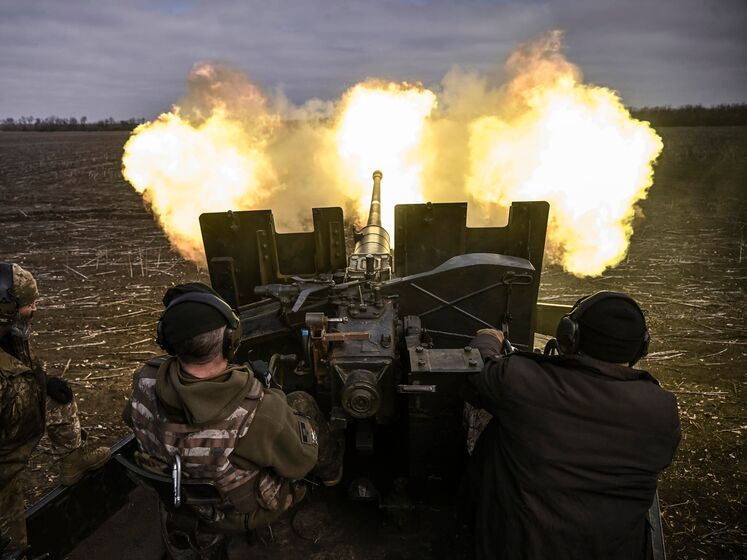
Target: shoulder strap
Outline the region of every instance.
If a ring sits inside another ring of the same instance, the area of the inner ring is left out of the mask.
[[[253,381],[252,386],[245,396],[245,400],[260,400],[263,398],[265,389],[261,382],[255,377],[252,381]]]

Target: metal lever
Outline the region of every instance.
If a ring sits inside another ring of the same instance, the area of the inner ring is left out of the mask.
[[[397,393],[412,394],[433,393],[437,392],[437,385],[405,384],[398,384],[397,387]]]
[[[180,455],[177,452],[174,456],[174,463],[172,469],[173,490],[174,502],[174,506],[178,508],[181,504],[181,486],[182,468]]]

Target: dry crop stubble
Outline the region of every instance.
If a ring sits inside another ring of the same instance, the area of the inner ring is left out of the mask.
[[[743,448],[747,427],[744,396],[747,389],[747,330],[745,323],[747,180],[747,131],[744,127],[659,129],[665,144],[649,199],[642,202],[627,260],[598,279],[578,279],[553,266],[543,271],[542,300],[572,304],[578,296],[601,289],[627,290],[646,307],[653,338],[650,356],[642,364],[678,395],[684,437],[674,462],[661,479],[660,489],[668,548],[676,558],[735,557],[744,554],[747,540],[743,523],[746,466]],[[152,338],[164,288],[178,282],[207,279],[207,275],[173,253],[166,238],[145,209],[141,199],[120,177],[120,160],[127,133],[109,132],[71,133],[4,133],[0,133],[0,185],[2,189],[0,259],[20,262],[36,273],[43,294],[33,345],[50,370],[72,381],[79,398],[83,424],[98,443],[111,444],[127,432],[118,417],[130,388],[131,372],[158,350]],[[26,499],[32,501],[57,481],[50,456],[43,445],[33,457]],[[349,550],[337,531],[330,549]],[[382,545],[366,542],[368,553]]]

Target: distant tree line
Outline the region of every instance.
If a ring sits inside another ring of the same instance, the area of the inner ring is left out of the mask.
[[[50,116],[43,118],[31,116],[22,116],[18,118],[10,117],[0,120],[0,130],[7,131],[37,131],[41,132],[54,131],[130,131],[140,124],[146,122],[145,118],[121,120],[116,120],[111,117],[101,120],[90,122],[86,116],[76,117],[66,117]]]
[[[700,105],[688,105],[677,107],[662,106],[635,108],[631,109],[631,114],[639,120],[648,121],[655,127],[700,126],[747,126],[747,103],[742,104],[724,104],[708,107]]]
[[[687,105],[678,107],[662,106],[635,108],[630,109],[633,117],[650,122],[654,127],[701,126],[747,126],[747,103],[740,104],[724,104],[707,107],[700,105]],[[0,121],[0,131],[130,131],[147,120],[143,118],[132,118],[125,120],[116,120],[111,117],[90,123],[85,115],[79,118],[50,116],[45,118],[36,118],[32,116],[22,116],[18,118],[8,117]]]

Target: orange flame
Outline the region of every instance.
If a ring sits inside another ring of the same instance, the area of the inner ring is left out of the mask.
[[[363,217],[367,216],[371,194],[371,174],[374,169],[385,170],[386,183],[382,193],[382,225],[392,234],[394,230],[394,205],[402,203],[419,202],[423,200],[423,171],[425,158],[425,134],[429,116],[437,104],[434,93],[417,85],[376,82],[367,82],[353,87],[344,95],[331,136],[332,149],[321,152],[320,158],[326,158],[328,165],[336,170],[335,179],[340,189],[354,196],[358,213]]]
[[[267,200],[277,184],[273,167],[265,150],[274,122],[266,109],[264,96],[246,77],[223,68],[217,69],[209,65],[196,65],[189,78],[190,90],[180,107],[136,128],[124,148],[122,174],[150,205],[175,248],[188,259],[204,265],[204,254],[198,219],[201,213],[255,207]],[[237,107],[229,104],[235,97],[241,101],[242,120],[228,115],[229,110],[235,113]],[[216,85],[231,91],[229,96]]]
[[[633,119],[612,90],[580,84],[580,71],[559,56],[559,34],[550,34],[537,43],[521,47],[509,60],[508,67],[515,75],[507,89],[505,104],[511,111],[505,116],[486,115],[471,122],[469,146],[471,163],[466,189],[478,202],[508,206],[514,200],[547,200],[551,206],[548,246],[560,255],[564,268],[577,275],[597,275],[624,259],[632,232],[631,224],[635,203],[645,197],[653,181],[652,163],[662,150],[662,141],[649,125]]]
[[[503,87],[492,86],[483,75],[455,70],[447,75],[438,94],[419,85],[370,80],[350,88],[337,102],[312,101],[298,108],[278,96],[268,100],[242,73],[219,66],[198,65],[190,76],[188,94],[174,110],[136,129],[125,147],[123,174],[151,205],[175,247],[188,258],[204,264],[198,218],[200,212],[250,209],[273,207],[279,227],[303,228],[313,206],[346,204],[364,218],[370,201],[371,171],[383,170],[382,197],[383,224],[393,234],[393,206],[400,203],[470,200],[472,221],[494,226],[513,200],[549,200],[551,207],[548,248],[570,273],[596,276],[623,259],[630,239],[635,203],[645,197],[652,183],[652,165],[662,148],[661,140],[648,124],[632,119],[616,94],[608,89],[583,84],[580,70],[561,55],[560,32],[550,32],[535,42],[520,46],[506,61],[510,81]]]

